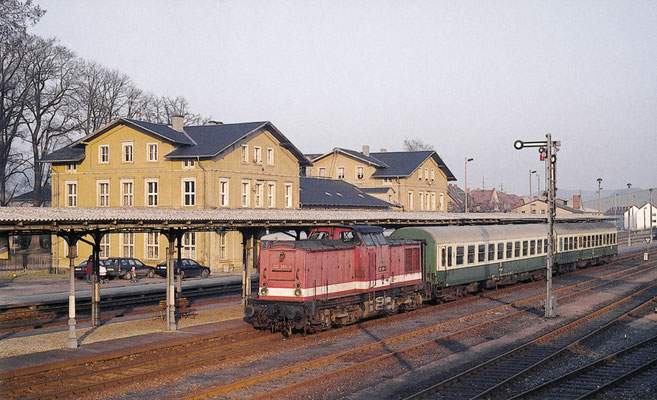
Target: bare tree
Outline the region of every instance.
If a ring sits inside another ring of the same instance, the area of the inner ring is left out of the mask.
[[[429,151],[434,150],[433,145],[425,143],[422,139],[416,138],[408,139],[410,138],[404,138],[403,144],[405,151]]]
[[[30,79],[30,90],[25,111],[23,117],[27,131],[26,140],[31,147],[32,155],[29,163],[32,169],[33,185],[33,206],[41,206],[41,193],[49,180],[49,174],[45,169],[47,165],[39,162],[42,156],[69,141],[71,135],[76,127],[73,117],[74,113],[71,106],[72,98],[72,87],[75,76],[75,55],[63,46],[57,44],[56,39],[47,39],[35,38],[34,43],[28,57],[26,71],[24,75]]]
[[[31,0],[24,1],[16,0],[0,0],[0,38],[6,39],[7,37],[25,35],[28,26],[36,24],[41,17],[45,14],[45,11],[40,9],[39,5],[34,5]]]

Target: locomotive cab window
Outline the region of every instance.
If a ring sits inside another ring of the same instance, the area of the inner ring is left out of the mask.
[[[387,245],[387,241],[383,235],[382,233],[376,233],[374,236],[382,246],[383,246]]]
[[[375,246],[374,242],[372,238],[369,234],[363,234],[362,236],[363,242],[364,242],[366,246]]]
[[[342,231],[344,232],[340,232],[340,238],[343,242],[348,243],[354,241],[355,237],[354,232],[348,231]]]

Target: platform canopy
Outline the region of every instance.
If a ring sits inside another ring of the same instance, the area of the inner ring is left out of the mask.
[[[86,231],[97,230],[108,231],[154,231],[174,229],[181,229],[191,231],[213,231],[255,229],[259,228],[277,230],[305,228],[322,225],[350,225],[354,224],[375,225],[387,228],[421,225],[457,225],[546,223],[546,215],[499,213],[460,213],[336,210],[291,210],[269,209],[188,209],[138,208],[110,208],[0,207],[0,232],[15,234],[31,232],[52,233],[75,230]],[[557,222],[607,221],[608,217],[574,214],[570,215],[557,216]]]

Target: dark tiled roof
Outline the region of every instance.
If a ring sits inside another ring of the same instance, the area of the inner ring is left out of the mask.
[[[319,178],[300,177],[300,202],[303,207],[315,207],[319,206],[326,207],[353,208],[371,208],[386,209],[392,207],[391,204],[364,193],[359,188],[344,181]]]
[[[386,193],[393,188],[385,186],[384,186],[383,187],[369,188],[361,188],[359,189],[366,193]]]
[[[195,144],[193,140],[184,132],[178,131],[167,125],[162,124],[150,123],[148,122],[130,119],[123,119],[129,122],[155,134],[162,137],[167,140],[177,144],[191,145]],[[188,128],[184,128],[186,132]]]
[[[378,170],[371,177],[376,178],[406,177],[411,175],[427,158],[432,157],[446,176],[448,181],[457,180],[452,173],[447,167],[435,151],[409,151],[407,152],[385,152],[371,153],[370,155],[380,160],[390,167]]]
[[[56,150],[49,154],[43,156],[40,160],[42,162],[78,162],[84,160],[85,156],[85,151],[84,147],[73,147],[67,146]]]
[[[187,133],[196,143],[196,145],[179,147],[165,156],[169,158],[184,157],[211,157],[215,156],[253,131],[267,124],[267,122],[251,122],[249,123],[223,124],[198,126],[188,126],[184,128]]]
[[[11,201],[14,202],[32,201],[33,199],[33,195],[34,191],[30,191],[13,198]],[[51,187],[52,186],[48,185],[41,190],[41,201],[50,201],[51,199]]]

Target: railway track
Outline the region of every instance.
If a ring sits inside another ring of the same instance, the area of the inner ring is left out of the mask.
[[[529,303],[539,304],[544,295],[542,294],[511,304],[504,305],[426,328],[410,332],[343,352],[282,368],[240,381],[220,384],[214,387],[204,388],[185,397],[185,399],[198,399],[213,398],[219,396],[252,397],[254,393],[261,393],[254,399],[277,398],[294,398],[299,396],[299,391],[318,386],[322,383],[330,382],[337,384],[350,375],[367,371],[376,376],[376,371],[385,370],[387,361],[394,363],[400,360],[407,360],[410,353],[421,354],[434,354],[432,350],[453,343],[456,338],[474,334],[479,331],[492,328],[497,324],[526,313],[533,308]],[[603,282],[595,286],[590,286],[592,282],[580,283],[560,289],[562,293],[571,292],[560,297],[560,303],[568,299],[575,301],[583,293],[613,284],[617,280],[624,280],[644,272],[646,270],[638,270],[626,276],[617,276],[612,280],[604,281],[607,277],[597,278]],[[480,318],[485,320],[438,337],[425,337],[433,332],[454,327]],[[647,269],[653,269],[656,263],[652,263]],[[508,314],[497,317],[502,311]],[[582,290],[574,291],[577,287]],[[278,386],[276,390],[270,389]]]
[[[176,346],[145,351],[141,354],[118,354],[113,358],[95,361],[81,366],[76,364],[52,366],[52,371],[34,371],[28,374],[0,375],[0,387],[6,387],[0,393],[1,398],[66,398],[93,393],[106,387],[132,383],[158,376],[166,376],[181,371],[189,371],[194,368],[224,363],[233,357],[242,358],[258,353],[264,348],[281,340],[279,335],[272,335],[248,329],[240,331],[229,337],[204,338]],[[373,344],[369,349],[373,349],[446,328],[489,315],[522,307],[517,313],[522,313],[531,308],[528,304],[534,302],[538,304],[543,298],[543,293],[514,303],[491,308],[471,316],[458,318],[432,327]],[[600,285],[609,285],[616,279],[624,279],[654,267],[644,264],[604,275],[555,290],[555,293],[565,295],[570,291],[573,298],[583,291],[588,291]],[[277,376],[283,376],[291,372],[282,370]],[[368,350],[361,348],[355,350],[353,354]],[[328,358],[336,359],[344,355],[339,354]],[[430,312],[430,310],[417,310],[417,312]],[[475,302],[476,298],[463,300]],[[315,361],[320,365],[327,361]],[[364,322],[375,324],[376,320]],[[297,368],[307,368],[303,365]]]

